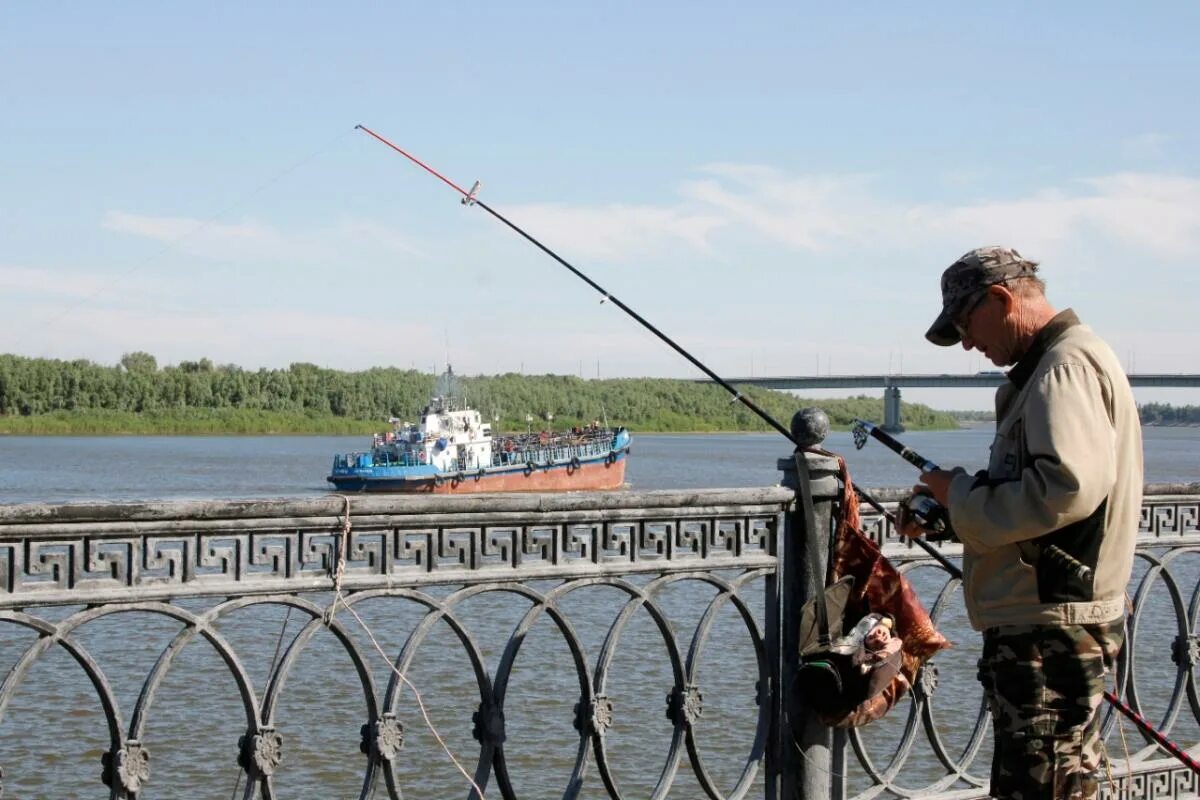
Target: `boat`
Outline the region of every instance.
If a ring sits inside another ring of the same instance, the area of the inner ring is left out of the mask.
[[[457,395],[453,374],[449,369],[439,380],[435,393],[414,424],[392,418],[392,429],[373,436],[370,450],[335,455],[329,480],[338,491],[454,494],[484,492],[539,492],[616,489],[622,487],[632,438],[625,427],[612,428],[597,422],[560,432],[530,430],[523,434],[495,435],[478,410],[470,407]]]

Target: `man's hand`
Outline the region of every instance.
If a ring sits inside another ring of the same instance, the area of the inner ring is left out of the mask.
[[[953,478],[965,472],[961,467],[950,471],[936,470],[923,473],[920,478],[920,483],[913,486],[913,496],[924,495],[931,497],[940,505],[947,506],[949,486]],[[908,501],[898,503],[896,519],[897,532],[901,535],[910,538],[917,538],[927,533],[914,513],[909,510]]]
[[[924,529],[917,518],[909,509],[908,500],[904,500],[897,504],[896,513],[896,530],[899,535],[909,538],[919,538],[925,534]],[[928,494],[926,488],[920,485],[918,493]]]
[[[920,483],[914,486],[914,492],[921,492],[932,495],[937,502],[944,506],[949,506],[949,487],[952,480],[955,476],[964,472],[960,467],[952,471],[944,470],[934,470],[922,473],[919,479]]]

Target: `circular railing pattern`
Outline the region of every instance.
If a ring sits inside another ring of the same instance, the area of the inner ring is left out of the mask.
[[[285,768],[289,737],[276,718],[280,699],[318,632],[328,631],[352,665],[361,704],[364,763],[359,797],[367,798],[383,790],[389,798],[405,796],[396,768],[403,755],[405,732],[422,721],[402,718],[400,701],[407,689],[403,678],[434,630],[450,630],[452,645],[465,655],[479,700],[470,722],[478,748],[471,780],[487,797],[517,798],[505,750],[505,704],[517,658],[535,621],[547,617],[569,652],[579,692],[574,723],[579,739],[564,796],[576,794],[592,766],[610,797],[625,798],[615,774],[607,735],[621,709],[609,686],[612,666],[629,623],[639,614],[647,614],[661,640],[669,668],[670,684],[661,687],[672,732],[651,798],[665,798],[671,792],[685,754],[698,784],[711,800],[735,800],[746,797],[753,786],[766,748],[771,705],[758,696],[753,740],[733,787],[724,792],[710,773],[697,742],[696,723],[703,712],[701,658],[710,644],[715,620],[723,609],[732,607],[749,640],[761,687],[769,685],[772,669],[761,624],[743,594],[751,590],[761,597],[769,570],[749,570],[730,578],[699,571],[649,577],[642,583],[616,576],[567,580],[546,591],[512,583],[469,585],[441,597],[409,588],[363,590],[323,606],[302,595],[282,594],[234,598],[198,613],[167,602],[150,601],[108,604],[82,609],[57,622],[22,611],[0,611],[0,621],[32,632],[36,637],[18,656],[0,688],[0,722],[35,663],[53,648],[61,647],[72,657],[91,686],[106,723],[107,751],[103,754],[102,777],[111,798],[135,798],[149,785],[170,776],[154,774],[152,756],[155,744],[148,732],[156,695],[188,647],[205,646],[217,655],[235,683],[243,729],[236,762],[242,773],[241,797],[280,798],[275,782]],[[147,672],[127,722],[98,655],[84,646],[80,635],[91,623],[128,614],[148,614],[180,625]],[[277,651],[264,684],[257,690],[239,652],[220,628],[234,612],[251,612],[281,606],[301,618],[299,629]],[[411,604],[423,614],[400,648],[389,656],[387,684],[377,687],[372,671],[382,658],[353,634],[357,607],[368,601]],[[467,600],[487,595],[509,595],[529,604],[503,648],[493,675],[460,609]],[[605,587],[624,596],[594,660],[561,604],[570,594],[592,587]],[[661,601],[665,589],[686,582],[712,592],[684,648],[677,638],[676,621]],[[460,796],[480,797],[464,777]]]

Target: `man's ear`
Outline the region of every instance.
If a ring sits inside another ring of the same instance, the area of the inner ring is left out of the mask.
[[[1006,286],[999,284],[995,284],[989,287],[988,292],[1001,301],[1006,315],[1010,314],[1014,310],[1016,303],[1016,295]]]

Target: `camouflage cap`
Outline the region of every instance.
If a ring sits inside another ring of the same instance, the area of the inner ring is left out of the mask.
[[[1035,275],[1039,263],[1024,258],[1013,248],[998,246],[990,246],[972,250],[962,256],[942,273],[941,286],[943,305],[941,312],[925,335],[930,342],[942,346],[950,346],[960,342],[961,338],[955,326],[955,322],[961,313],[985,292],[988,287],[1016,278]]]

